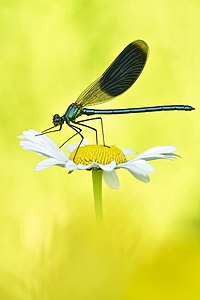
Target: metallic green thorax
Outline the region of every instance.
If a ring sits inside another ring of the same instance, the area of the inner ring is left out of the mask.
[[[83,111],[82,113],[82,106],[80,105],[75,104],[77,103],[72,103],[68,108],[67,110],[63,116],[67,123],[68,121],[73,121],[77,118],[82,115]]]

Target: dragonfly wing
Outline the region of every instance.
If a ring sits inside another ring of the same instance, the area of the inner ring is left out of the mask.
[[[123,93],[130,88],[137,79],[141,73],[145,65],[147,59],[148,53],[148,47],[146,43],[141,40],[137,40],[137,41],[130,43],[117,57],[106,70],[101,77],[96,80],[83,91],[80,95],[76,101],[77,104],[81,104],[83,106],[88,106],[102,103],[108,101],[117,96]]]

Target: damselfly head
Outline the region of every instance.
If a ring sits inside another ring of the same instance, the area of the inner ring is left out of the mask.
[[[55,114],[53,117],[53,122],[54,126],[62,125],[64,122],[63,118],[58,114]]]

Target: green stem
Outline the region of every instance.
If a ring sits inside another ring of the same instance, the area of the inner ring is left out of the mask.
[[[94,170],[96,169],[92,170],[93,187],[94,201],[95,210],[96,220],[97,224],[99,227],[103,225],[103,217],[102,200],[102,172],[104,171],[97,169],[99,170]]]

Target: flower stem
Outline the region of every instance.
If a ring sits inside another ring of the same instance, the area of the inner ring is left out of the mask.
[[[102,201],[102,172],[104,171],[97,169],[99,170],[92,170],[93,187],[94,201],[95,211],[97,226],[102,227],[103,223],[103,218]]]

